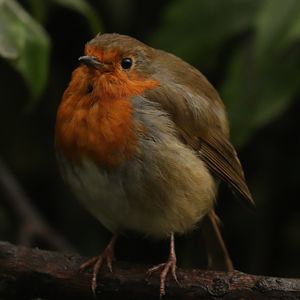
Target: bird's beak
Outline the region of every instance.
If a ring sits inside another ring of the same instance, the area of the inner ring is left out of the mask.
[[[108,71],[111,69],[111,65],[109,64],[104,63],[100,61],[95,57],[94,56],[90,56],[86,55],[87,56],[80,56],[78,60],[82,63],[90,67],[92,67],[100,71]]]

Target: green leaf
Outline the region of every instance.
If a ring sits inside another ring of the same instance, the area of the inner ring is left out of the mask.
[[[278,55],[291,46],[292,43],[299,39],[300,35],[300,0],[266,0],[262,2],[261,8],[256,18],[255,26],[256,30],[255,50],[259,60],[265,61],[266,59],[271,60],[274,55]]]
[[[74,10],[83,15],[87,18],[88,21],[93,34],[95,34],[101,31],[102,27],[102,25],[97,13],[96,14],[95,10],[87,1],[83,0],[50,0],[52,1],[68,8]]]
[[[9,60],[12,64],[21,74],[25,80],[30,90],[33,99],[37,99],[45,87],[48,73],[48,66],[50,42],[46,33],[40,25],[34,21],[26,11],[14,0],[0,0],[0,56]]]
[[[221,94],[225,102],[231,123],[232,139],[237,146],[241,146],[246,143],[255,131],[273,120],[286,110],[295,95],[299,90],[300,82],[300,58],[296,51],[294,55],[286,56],[279,58],[271,64],[267,64],[262,67],[256,62],[256,56],[254,55],[253,46],[247,44],[241,49],[233,59],[231,66],[227,75],[227,79],[224,83]]]
[[[42,25],[46,22],[50,9],[49,0],[42,0],[44,1],[36,0],[27,0],[28,6],[29,4],[29,9],[28,9],[30,13],[35,20]]]
[[[257,1],[249,0],[239,0],[241,1],[231,0],[224,1],[216,0],[187,0],[185,1],[174,1],[169,4],[163,18],[162,25],[159,29],[153,36],[151,40],[151,45],[167,50],[194,64],[200,65],[205,68],[214,64],[223,44],[236,35],[242,33],[251,27],[256,10],[259,6]]]
[[[237,145],[242,145],[250,138],[254,131],[270,122],[286,110],[295,95],[299,90],[300,82],[300,66],[299,47],[296,42],[299,42],[300,32],[300,1],[296,0],[279,1],[277,0],[266,0],[261,2],[261,6],[255,18],[255,33],[252,40],[242,47],[237,52],[236,56],[232,60],[226,81],[223,86],[222,95],[225,101],[230,116],[232,129],[232,138]]]

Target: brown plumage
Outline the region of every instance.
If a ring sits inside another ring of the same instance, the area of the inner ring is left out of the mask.
[[[86,263],[82,268],[94,266],[92,289],[96,288],[97,274],[104,260],[112,268],[113,249],[117,235],[127,230],[134,230],[148,236],[159,238],[171,237],[169,260],[165,263],[150,269],[150,273],[161,269],[161,296],[165,293],[165,277],[170,271],[176,281],[176,257],[174,247],[174,233],[182,234],[194,228],[198,222],[202,222],[202,229],[207,245],[209,266],[216,269],[232,269],[232,264],[219,231],[217,218],[214,212],[214,204],[219,180],[226,182],[239,197],[249,203],[253,203],[252,197],[246,184],[242,168],[234,148],[229,141],[229,127],[224,106],[217,92],[202,74],[190,65],[174,55],[150,47],[130,37],[116,34],[105,34],[97,36],[85,46],[85,56],[80,58],[81,64],[73,73],[71,81],[63,96],[57,115],[55,139],[59,161],[63,175],[80,200],[95,217],[115,235],[101,256]]]
[[[237,195],[248,202],[252,205],[254,204],[252,197],[245,180],[244,173],[236,152],[229,140],[229,126],[224,106],[217,92],[200,72],[185,62],[171,54],[158,50],[158,54],[159,60],[157,68],[168,69],[168,73],[172,76],[168,85],[161,85],[157,89],[145,91],[146,97],[161,104],[163,108],[167,110],[175,123],[178,127],[178,131],[183,141],[199,153],[199,157],[203,160],[214,174],[229,185]],[[191,103],[187,102],[184,94],[180,93],[177,89],[173,90],[172,85],[174,82],[187,89],[200,102],[202,101],[205,106],[201,112],[200,110],[201,115],[196,120]]]

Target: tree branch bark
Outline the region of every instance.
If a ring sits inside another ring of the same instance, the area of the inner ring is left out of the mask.
[[[46,299],[95,299],[90,289],[91,279],[91,272],[79,273],[79,266],[86,259],[76,254],[55,252],[16,246],[6,242],[0,242],[0,296],[22,299],[26,298],[39,297]],[[170,278],[167,283],[167,294],[163,299],[282,299],[291,300],[300,299],[300,280],[268,277],[245,274],[237,271],[231,272],[224,272],[178,269],[177,275],[181,286],[178,286],[176,282]],[[96,299],[129,299],[159,299],[159,280],[157,275],[145,276],[148,266],[117,262],[114,266],[114,273],[110,273],[105,267],[100,273]]]

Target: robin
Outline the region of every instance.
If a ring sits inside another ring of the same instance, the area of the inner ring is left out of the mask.
[[[183,234],[195,228],[197,223],[202,220],[203,230],[208,250],[208,262],[212,268],[232,270],[232,264],[219,231],[214,208],[219,180],[226,182],[238,196],[249,203],[253,203],[252,197],[246,184],[242,168],[234,148],[229,140],[229,127],[225,108],[216,90],[198,70],[174,55],[148,46],[132,37],[116,34],[100,34],[85,45],[85,55],[79,58],[80,66],[76,68],[59,106],[56,119],[55,140],[58,159],[63,176],[85,207],[107,228],[113,233],[113,237],[101,255],[91,259],[81,266],[82,270],[93,266],[92,288],[94,292],[97,284],[97,274],[104,262],[112,270],[113,251],[117,236],[127,230],[132,230],[147,236],[157,238],[170,238],[170,253],[167,262],[151,268],[148,272],[160,271],[160,295],[165,295],[165,280],[169,271],[176,281],[176,256],[174,246],[174,234]]]

